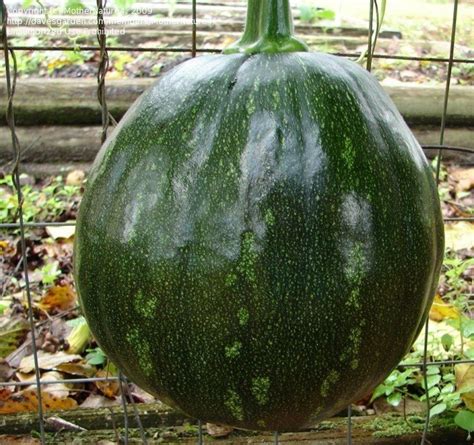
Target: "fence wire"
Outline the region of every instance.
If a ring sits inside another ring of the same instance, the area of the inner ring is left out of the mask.
[[[143,445],[147,443],[146,433],[143,426],[126,378],[120,372],[118,376],[79,378],[60,380],[41,380],[36,341],[36,334],[32,300],[28,276],[28,264],[26,244],[26,228],[43,228],[49,226],[73,226],[76,222],[25,222],[23,216],[23,201],[19,174],[21,152],[19,140],[16,134],[13,102],[17,77],[15,51],[99,51],[97,96],[101,109],[102,125],[101,142],[105,141],[110,123],[116,124],[107,107],[105,84],[106,75],[109,67],[108,51],[166,52],[189,53],[194,57],[200,53],[218,53],[222,49],[197,48],[197,24],[197,0],[192,0],[191,7],[192,20],[191,31],[191,48],[156,47],[108,46],[104,14],[107,0],[97,0],[97,32],[98,46],[45,46],[9,45],[7,31],[8,12],[5,3],[1,0],[1,10],[2,14],[0,43],[2,43],[5,62],[5,74],[8,96],[6,118],[11,135],[14,160],[12,175],[18,199],[18,222],[0,224],[0,229],[20,229],[21,263],[25,278],[25,291],[27,296],[28,316],[31,331],[35,373],[35,382],[0,382],[0,388],[12,386],[35,386],[38,402],[38,421],[41,443],[45,444],[45,422],[43,410],[41,386],[62,383],[74,384],[109,381],[119,381],[120,396],[124,417],[124,433],[120,439],[122,443],[129,444],[129,430],[128,405],[131,405]],[[453,7],[449,57],[412,56],[379,54],[375,53],[374,27],[379,30],[379,6],[376,0],[369,0],[368,49],[366,59],[366,67],[370,72],[374,59],[388,59],[447,63],[448,67],[440,129],[439,145],[425,145],[423,149],[434,149],[438,151],[436,163],[436,182],[439,183],[443,152],[448,150],[467,153],[474,153],[473,149],[444,145],[452,70],[454,63],[474,63],[474,58],[455,58],[454,53],[458,12],[458,0],[453,0]],[[399,367],[416,367],[422,370],[426,389],[428,367],[466,363],[474,363],[474,360],[462,360],[428,361],[428,336],[429,316],[425,325],[423,361],[419,363],[400,363]],[[427,437],[430,421],[430,399],[426,397],[427,413],[421,440],[421,445],[429,443]],[[352,409],[350,405],[347,409],[347,443],[352,445]],[[443,221],[474,221],[474,217],[447,217]],[[203,433],[202,422],[198,419],[198,444],[203,444]],[[332,53],[344,57],[360,57],[359,53]],[[273,442],[279,444],[279,434],[275,431]]]

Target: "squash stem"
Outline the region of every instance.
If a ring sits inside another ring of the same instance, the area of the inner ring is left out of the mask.
[[[244,31],[239,40],[224,49],[223,53],[228,54],[242,52],[248,47],[256,43],[260,37],[260,27],[261,13],[263,2],[262,0],[256,1],[249,0],[248,4],[246,22]]]
[[[247,19],[244,33],[239,41],[224,50],[224,53],[229,53],[242,52],[248,54],[308,51],[308,46],[293,35],[294,28],[289,0],[248,0]]]

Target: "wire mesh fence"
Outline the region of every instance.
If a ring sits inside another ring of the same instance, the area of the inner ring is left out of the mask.
[[[18,221],[0,224],[0,229],[5,230],[19,229],[22,256],[21,263],[25,279],[25,288],[32,341],[38,411],[38,425],[41,443],[45,443],[45,421],[42,399],[42,386],[61,383],[74,384],[107,381],[118,381],[120,389],[120,397],[124,415],[124,431],[121,441],[127,445],[129,438],[129,406],[140,431],[141,441],[146,444],[147,438],[125,376],[120,373],[116,376],[81,378],[62,380],[42,380],[38,360],[38,349],[35,338],[35,322],[33,314],[33,304],[30,289],[27,250],[27,228],[43,228],[49,226],[73,226],[75,222],[25,222],[22,208],[23,202],[20,178],[20,163],[21,147],[16,132],[14,110],[15,91],[17,80],[16,51],[97,51],[99,55],[97,75],[97,97],[100,105],[102,123],[101,142],[105,142],[109,126],[117,124],[108,111],[105,86],[107,73],[109,66],[109,51],[189,53],[194,57],[201,53],[218,53],[220,49],[198,48],[197,43],[198,28],[197,15],[199,6],[197,0],[192,0],[191,5],[192,24],[190,28],[190,47],[165,47],[111,46],[107,44],[107,30],[104,18],[104,11],[107,6],[106,0],[97,0],[97,46],[70,46],[66,45],[44,46],[10,45],[8,37],[8,12],[5,4],[2,0],[2,18],[1,39],[5,62],[6,84],[8,96],[6,118],[11,135],[11,143],[14,156],[12,175],[18,198]],[[434,62],[447,65],[447,72],[438,145],[425,145],[423,149],[436,149],[438,154],[436,162],[436,180],[439,185],[442,159],[444,151],[453,151],[461,153],[474,153],[470,148],[445,145],[445,132],[448,116],[448,106],[453,66],[457,63],[474,63],[474,58],[456,58],[454,54],[456,38],[456,28],[458,13],[458,0],[454,0],[451,21],[451,33],[448,57],[415,56],[378,54],[375,49],[374,31],[380,27],[380,14],[378,0],[369,0],[368,49],[366,59],[366,67],[370,72],[374,59],[386,59]],[[426,388],[427,384],[428,367],[433,366],[474,363],[474,360],[459,360],[429,361],[428,340],[429,316],[425,326],[423,361],[418,363],[400,363],[399,367],[416,367],[422,369]],[[426,420],[420,443],[426,444],[430,422],[430,397],[426,397]],[[350,405],[347,410],[347,443],[352,444],[352,410]],[[0,382],[0,388],[11,386],[32,386],[32,381],[26,382]],[[474,217],[447,217],[444,221],[474,221]],[[342,57],[358,58],[361,54],[350,52],[332,53]],[[203,444],[203,435],[202,422],[198,421],[198,443]],[[274,432],[274,444],[279,443],[279,434]]]

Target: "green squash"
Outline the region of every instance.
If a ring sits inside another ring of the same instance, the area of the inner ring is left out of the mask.
[[[250,12],[244,37],[223,55],[204,56],[185,62],[165,75],[139,98],[104,145],[93,167],[79,213],[75,250],[75,275],[83,311],[101,348],[130,379],[165,402],[203,420],[257,430],[295,430],[333,414],[370,392],[393,369],[408,350],[426,317],[438,279],[443,252],[443,225],[435,183],[423,152],[395,107],[373,76],[351,61],[329,55],[308,53],[304,44],[294,38],[288,0],[249,0]]]

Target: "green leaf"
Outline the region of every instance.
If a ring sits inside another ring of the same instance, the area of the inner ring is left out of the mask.
[[[474,335],[474,319],[466,319],[468,320],[463,319],[462,324],[462,328],[463,334],[465,337],[469,337],[473,335]]]
[[[81,11],[85,9],[85,5],[79,0],[65,0],[64,7],[67,10],[72,10]]]
[[[469,433],[474,432],[474,412],[473,412],[469,410],[462,410],[455,416],[454,421],[459,427],[469,432]]]
[[[445,394],[452,393],[455,389],[454,385],[451,383],[449,383],[441,389],[441,394]]]
[[[447,409],[447,405],[444,403],[438,403],[437,405],[433,406],[430,410],[430,416],[431,418],[442,413],[443,412]]]
[[[428,396],[429,398],[433,398],[439,395],[440,393],[440,389],[436,386],[435,386],[428,391]],[[427,394],[425,394],[421,396],[419,400],[422,401],[426,400]]]
[[[300,15],[300,20],[304,22],[313,22],[319,20],[334,20],[335,16],[335,12],[329,9],[319,9],[313,6],[307,5],[302,5],[299,7]]]
[[[387,388],[384,384],[382,384],[378,386],[377,387],[374,391],[370,400],[370,402],[371,402],[383,395],[384,395]]]
[[[115,0],[115,2],[114,3],[117,8],[121,10],[126,10],[132,6],[135,2],[137,0]]]
[[[93,365],[103,365],[107,362],[107,358],[103,351],[99,348],[94,348],[96,349],[90,349],[86,351],[89,352],[86,356],[86,360],[88,364]]]
[[[430,389],[432,388],[440,382],[441,378],[442,377],[438,374],[434,374],[436,375],[427,375],[426,381],[427,383],[427,389]],[[423,389],[426,389],[425,386],[425,379],[423,378],[421,382]]]
[[[448,382],[454,382],[456,379],[455,375],[452,373],[448,373],[444,375],[443,376],[443,381]]]
[[[82,316],[77,317],[77,318],[66,321],[66,324],[71,327],[73,328],[78,326],[82,324],[85,320],[86,319]]]
[[[465,351],[465,356],[470,359],[474,359],[474,348],[471,348]]]
[[[439,366],[428,366],[427,369],[426,373],[428,376],[432,375],[436,375],[440,373],[440,369]]]
[[[322,10],[318,10],[315,17],[321,20],[334,20],[336,15],[334,11],[328,9],[324,9]]]
[[[402,399],[402,394],[399,392],[393,392],[387,399],[388,403],[393,406],[397,407],[400,403]]]
[[[441,338],[441,343],[443,347],[446,351],[448,351],[450,350],[452,346],[454,341],[452,336],[449,334],[444,334]]]

